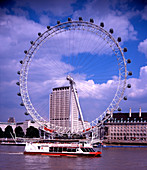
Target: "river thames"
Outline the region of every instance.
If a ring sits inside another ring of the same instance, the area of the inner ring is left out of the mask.
[[[147,170],[147,148],[102,148],[102,157],[95,158],[81,157],[54,157],[33,155],[25,155],[23,154],[24,148],[23,146],[8,146],[0,145],[0,170],[9,170],[7,169],[16,170],[36,170],[40,169],[40,170],[44,169],[53,170],[98,170]]]

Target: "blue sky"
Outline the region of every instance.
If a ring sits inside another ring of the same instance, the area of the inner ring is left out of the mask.
[[[25,108],[20,106],[21,100],[17,95],[19,88],[16,83],[19,79],[17,72],[21,66],[19,62],[24,58],[24,51],[30,48],[30,40],[36,40],[38,32],[44,32],[47,25],[53,26],[56,25],[57,21],[65,22],[69,16],[74,20],[78,20],[79,16],[82,16],[84,21],[89,21],[90,18],[94,18],[95,24],[99,24],[104,21],[106,31],[109,31],[110,27],[114,29],[114,38],[121,37],[123,41],[119,44],[122,48],[127,47],[128,51],[125,55],[126,59],[130,58],[132,62],[128,67],[128,71],[133,71],[133,76],[128,78],[127,82],[132,84],[132,89],[127,89],[125,93],[128,97],[127,101],[122,101],[120,105],[122,112],[128,112],[130,107],[131,107],[134,112],[139,110],[140,106],[143,111],[147,111],[147,1],[143,0],[110,0],[83,0],[79,1],[73,0],[56,0],[52,1],[40,0],[25,0],[21,1],[17,0],[5,0],[0,2],[0,80],[0,121],[6,121],[12,115],[18,122],[29,118],[24,115]],[[91,61],[82,57],[95,55],[90,50],[90,44],[95,44],[96,39],[90,35],[87,35],[83,33],[84,37],[91,37],[91,41],[88,43],[86,39],[82,41],[85,48],[79,48],[81,33],[76,33],[76,44],[74,41],[74,54],[72,57],[67,49],[60,45],[62,41],[65,45],[65,47],[69,46],[65,40],[63,36],[58,36],[58,44],[56,37],[44,45],[44,47],[39,50],[31,65],[29,77],[28,88],[30,91],[30,97],[34,105],[40,114],[46,118],[48,118],[48,96],[52,88],[64,85],[69,85],[63,77],[69,72],[72,72],[77,80],[77,88],[79,95],[84,117],[87,120],[92,120],[102,113],[109,104],[113,97],[116,84],[117,76],[115,71],[117,67],[112,57],[110,58],[104,47],[101,54],[97,52],[101,64],[96,65],[96,57]],[[74,65],[69,64],[68,62],[69,54]],[[78,60],[74,60],[74,56],[79,56]],[[79,68],[75,71],[75,65]],[[105,61],[105,57],[109,57],[110,61],[107,58]],[[71,36],[75,37],[74,32]],[[80,70],[82,66],[85,68]],[[53,57],[54,61],[50,58]]]

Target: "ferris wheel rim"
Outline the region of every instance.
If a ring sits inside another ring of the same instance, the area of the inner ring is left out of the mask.
[[[71,24],[75,24],[77,26],[91,26],[92,28],[96,28],[100,31],[101,31],[112,40],[118,49],[121,54],[122,59],[123,63],[123,67],[124,71],[123,75],[119,74],[119,83],[122,87],[121,92],[118,84],[117,90],[114,97],[112,101],[105,111],[97,118],[90,123],[91,125],[90,129],[88,130],[91,130],[97,125],[99,120],[103,120],[102,119],[107,113],[107,111],[113,112],[117,108],[119,104],[122,99],[126,86],[127,70],[126,65],[126,61],[123,53],[121,48],[118,43],[112,36],[111,34],[101,27],[93,23],[88,22],[84,21],[70,21],[62,23],[61,23],[54,26],[49,29],[42,34],[33,42],[31,46],[27,52],[23,61],[23,62],[20,73],[20,91],[22,99],[27,111],[35,121],[39,123],[41,127],[46,127],[47,121],[37,112],[32,103],[29,97],[29,95],[27,87],[27,77],[29,69],[29,66],[33,57],[34,57],[34,52],[36,53],[39,49],[40,44],[45,41],[45,40],[51,34],[48,34],[50,32],[53,30],[53,32],[59,31],[65,28],[67,28],[67,25],[72,27],[73,25]],[[51,125],[53,130],[52,132],[54,131],[62,133],[69,131],[70,131],[70,128],[64,128],[59,126]],[[121,82],[121,76],[124,78],[123,83]],[[117,94],[118,92],[122,94],[120,96],[119,98]],[[116,97],[118,101],[116,103]],[[36,42],[38,44],[35,46]],[[30,51],[33,49],[35,51]],[[54,29],[58,28],[55,31]],[[47,34],[49,35],[47,37],[46,34]],[[52,35],[55,36],[56,34]],[[26,65],[24,64],[27,63]]]

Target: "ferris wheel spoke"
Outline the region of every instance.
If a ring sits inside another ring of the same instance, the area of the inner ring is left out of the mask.
[[[90,65],[87,63],[92,63],[93,58],[96,57],[98,58],[96,59],[100,59],[96,56],[99,54],[97,54],[93,55],[91,58],[90,56],[88,61],[87,59],[87,62],[83,64],[83,68],[84,66],[88,67]],[[99,50],[99,53],[102,51],[105,46],[105,42],[104,44],[102,44],[98,47],[102,49]],[[95,47],[96,48],[92,50],[91,53],[96,53],[93,51],[97,48]],[[105,50],[106,50],[106,49],[105,48]]]

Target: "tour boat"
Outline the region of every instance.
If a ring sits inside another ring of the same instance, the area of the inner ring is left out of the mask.
[[[81,143],[62,143],[58,142],[54,143],[38,143],[35,142],[31,143],[26,143],[24,154],[36,155],[36,154],[40,155],[57,156],[67,156],[71,157],[84,156],[97,157],[101,156],[101,151],[95,151],[92,146],[91,144],[83,142]]]

